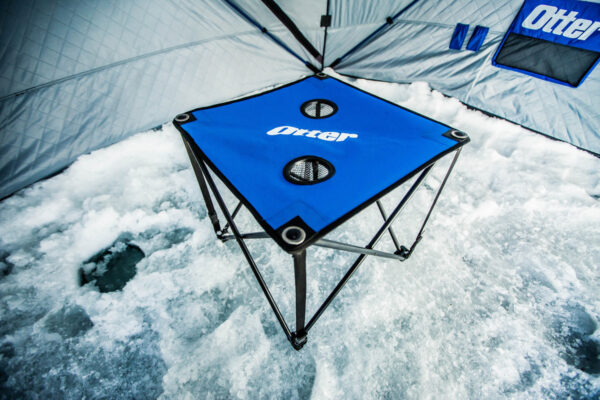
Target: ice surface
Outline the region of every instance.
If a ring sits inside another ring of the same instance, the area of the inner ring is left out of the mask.
[[[600,395],[600,367],[598,362],[600,306],[600,158],[472,110],[420,83],[401,85],[356,81],[359,86],[467,132],[473,141],[466,146],[418,248],[406,263],[369,257],[310,333],[307,346],[299,353],[290,347],[235,243],[220,244],[214,236],[179,135],[170,124],[161,131],[146,132],[83,157],[61,174],[24,190],[0,203],[0,398],[291,398],[337,399],[342,398],[471,398],[564,398],[597,399]],[[111,245],[124,234],[146,255],[136,266],[137,273],[120,291],[101,293],[92,285],[79,286],[78,271],[84,262]],[[289,257],[268,241],[256,241],[249,245],[286,317],[293,326],[293,272]],[[308,312],[315,310],[354,257],[321,248],[309,252]],[[419,219],[443,175],[442,165],[432,175],[395,226],[404,243],[409,244]],[[381,223],[377,210],[371,207],[329,236],[364,245]],[[400,189],[383,202],[389,210],[402,194]],[[240,225],[253,226],[248,212],[240,213]],[[391,248],[387,237],[380,248]]]

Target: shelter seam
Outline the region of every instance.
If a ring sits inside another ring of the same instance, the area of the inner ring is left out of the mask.
[[[6,95],[0,98],[0,102],[15,97],[34,91],[45,88],[71,80],[96,73],[119,66],[123,65],[143,59],[185,48],[198,46],[207,42],[216,41],[238,36],[252,34],[256,34],[256,31],[247,31],[239,33],[224,35],[198,41],[190,42],[160,50],[155,51],[102,66],[61,78],[26,89]]]

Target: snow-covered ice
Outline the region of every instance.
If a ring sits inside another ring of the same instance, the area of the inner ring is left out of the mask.
[[[416,252],[406,263],[369,257],[313,329],[304,350],[295,352],[286,340],[235,242],[221,243],[215,238],[181,139],[171,124],[81,157],[63,173],[25,189],[0,203],[0,398],[169,398],[299,398],[330,399],[349,398],[438,399],[553,398],[596,399],[600,397],[600,271],[600,158],[471,109],[421,83],[402,85],[358,81],[353,84],[467,132],[473,140],[464,149]],[[120,291],[101,293],[92,285],[78,286],[78,270],[88,259],[126,236],[146,254],[137,265],[137,275]],[[249,246],[289,322],[293,325],[293,271],[290,258],[269,241],[254,241]],[[309,250],[309,314],[340,279],[353,256],[319,248]],[[363,245],[381,224],[377,210],[373,206],[328,236]],[[394,226],[399,230],[416,227],[445,170],[439,166]],[[389,209],[406,188],[399,188],[383,202]],[[239,216],[241,226],[253,226],[252,217],[245,211]],[[416,228],[400,235],[407,244]],[[387,237],[379,248],[391,248]]]

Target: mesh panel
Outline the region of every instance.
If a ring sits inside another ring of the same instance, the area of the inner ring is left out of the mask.
[[[319,104],[318,102],[320,109],[320,115],[324,116],[328,116],[334,113],[334,109],[331,105],[324,103],[320,102]]]
[[[312,101],[305,105],[304,112],[310,116],[313,117],[317,116],[316,115],[317,107],[318,103],[317,101]]]
[[[600,57],[600,53],[592,51],[568,46],[522,35],[510,33],[495,59],[496,63],[549,77],[569,84],[574,87],[578,86],[584,76],[593,66]]]
[[[330,116],[334,114],[337,110],[337,106],[332,102],[328,100],[316,99],[305,102],[301,107],[301,110],[304,115],[313,118],[325,118]]]
[[[312,184],[321,182],[331,177],[335,171],[331,163],[321,158],[309,156],[290,161],[286,166],[284,170],[284,175],[287,180],[293,183],[300,184]]]

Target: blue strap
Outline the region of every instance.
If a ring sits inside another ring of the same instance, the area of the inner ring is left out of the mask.
[[[450,43],[449,48],[451,49],[460,50],[466,37],[470,25],[466,24],[458,23],[453,33]]]
[[[473,51],[478,51],[482,45],[490,28],[477,25],[467,45],[466,49]]]

